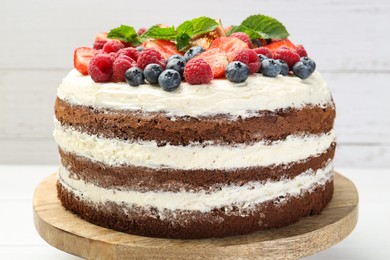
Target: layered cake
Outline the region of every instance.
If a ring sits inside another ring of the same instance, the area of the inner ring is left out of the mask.
[[[88,221],[101,226],[132,234],[155,237],[186,238],[222,237],[250,233],[265,229],[282,227],[296,222],[304,216],[320,213],[333,197],[333,159],[336,147],[334,129],[335,107],[328,87],[302,45],[295,45],[283,35],[267,38],[241,30],[239,25],[222,30],[220,23],[214,23],[200,34],[189,34],[191,40],[183,46],[178,39],[179,27],[154,26],[140,35],[124,38],[114,34],[118,27],[107,34],[99,34],[93,48],[78,48],[75,52],[75,68],[64,79],[59,87],[55,107],[55,139],[58,145],[61,163],[57,183],[58,197],[64,207]],[[167,32],[167,27],[177,33],[169,39],[160,39],[154,30]],[[269,17],[258,15],[250,17],[260,23],[267,19],[284,28],[280,23]]]

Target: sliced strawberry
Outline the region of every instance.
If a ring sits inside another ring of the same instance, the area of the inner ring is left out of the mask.
[[[201,53],[194,58],[192,59],[202,59],[208,63],[210,65],[213,75],[214,78],[219,78],[224,76],[226,66],[227,66],[229,62],[227,54],[225,51],[219,48],[211,48]]]
[[[221,37],[214,40],[210,47],[210,49],[217,48],[221,49],[226,52],[229,61],[232,61],[235,57],[237,52],[243,49],[248,49],[248,45],[246,43],[239,39],[234,37]]]
[[[175,54],[185,55],[184,54],[184,53],[177,50],[176,48],[176,44],[170,41],[158,39],[148,39],[141,45],[145,48],[153,48],[160,52],[161,54],[166,60],[171,56]]]
[[[272,43],[265,46],[263,46],[267,48],[274,54],[277,49],[282,46],[288,47],[289,48],[295,51],[296,51],[296,47],[295,46],[290,40],[286,39],[285,40],[277,41]]]
[[[76,68],[80,73],[84,75],[88,75],[88,65],[90,61],[97,52],[98,54],[98,50],[93,49],[88,47],[81,47],[74,50],[74,68]]]

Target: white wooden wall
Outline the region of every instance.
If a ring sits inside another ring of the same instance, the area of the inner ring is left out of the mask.
[[[74,48],[85,45],[91,46],[96,33],[108,30],[121,24],[128,24],[137,28],[158,23],[177,24],[187,19],[203,15],[223,19],[224,25],[237,24],[249,15],[259,13],[270,15],[283,22],[289,31],[294,42],[304,44],[310,56],[316,60],[319,69],[327,80],[337,104],[336,130],[338,134],[337,167],[390,167],[390,0],[349,0],[339,1],[319,0],[315,1],[239,0],[212,1],[208,0],[187,1],[183,0],[167,1],[152,0],[146,1],[101,1],[83,0],[53,1],[1,0],[0,15],[0,163],[20,164],[35,163],[47,163],[54,164],[58,161],[56,149],[52,136],[53,105],[57,87],[62,79],[72,67]]]

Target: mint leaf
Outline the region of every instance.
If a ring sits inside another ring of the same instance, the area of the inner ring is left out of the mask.
[[[259,38],[268,39],[283,39],[288,38],[289,34],[283,24],[271,17],[263,15],[257,14],[259,15],[254,15],[250,16],[243,21],[241,25],[233,27],[230,33],[237,32],[244,32],[248,34],[251,39]]]
[[[210,32],[217,28],[219,24],[213,19],[208,17],[200,17],[192,20],[191,21],[193,29],[193,35],[191,36],[194,36]]]
[[[114,39],[118,39],[122,41],[130,43],[133,45],[137,45],[141,44],[141,41],[137,33],[133,27],[125,25],[120,25],[122,26],[113,29],[108,33],[107,37],[110,38]]]
[[[168,27],[162,28],[158,26],[160,25],[155,25],[148,29],[141,37],[141,39],[146,40],[144,39],[150,38],[168,40],[175,40],[176,36],[176,32],[173,26],[172,27]]]

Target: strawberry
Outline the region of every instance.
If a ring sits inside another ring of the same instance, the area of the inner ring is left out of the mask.
[[[141,45],[145,48],[153,48],[160,52],[161,54],[166,60],[171,56],[175,54],[179,54],[182,55],[184,54],[176,49],[176,44],[170,41],[158,39],[148,39]]]
[[[80,73],[84,75],[88,75],[88,65],[91,60],[96,53],[99,51],[88,47],[81,47],[74,50],[74,68],[76,68]]]
[[[274,54],[275,52],[279,47],[284,46],[289,48],[295,51],[296,51],[296,47],[295,46],[290,40],[287,39],[283,40],[282,40],[271,43],[263,47],[269,48],[268,49]]]
[[[247,42],[248,48],[252,48],[253,47],[252,42],[250,38],[246,33],[240,32],[235,32],[230,35],[230,37],[234,37],[239,39],[245,42],[246,44]]]
[[[201,53],[191,60],[202,59],[205,61],[210,65],[213,75],[214,78],[223,77],[225,72],[226,67],[229,62],[227,54],[225,51],[219,48],[211,48]]]
[[[221,49],[226,52],[229,61],[232,61],[235,57],[237,52],[243,49],[248,49],[248,45],[246,43],[239,39],[234,37],[221,37],[214,40],[210,47],[210,49],[215,49],[213,48]]]

